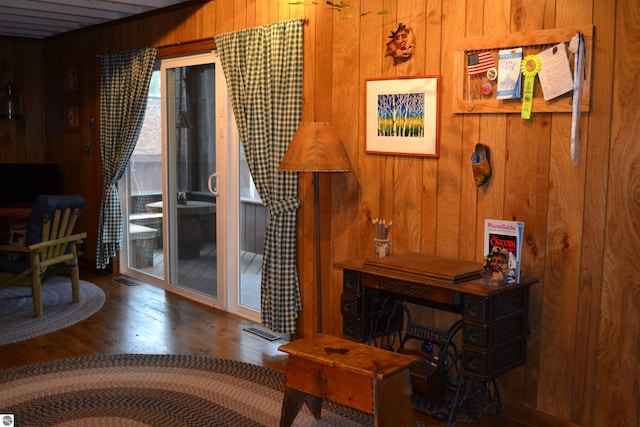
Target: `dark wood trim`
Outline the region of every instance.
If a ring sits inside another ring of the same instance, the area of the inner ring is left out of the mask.
[[[203,52],[215,50],[216,46],[215,42],[212,38],[203,39],[168,45],[158,46],[157,58],[163,58],[177,56],[189,53]]]

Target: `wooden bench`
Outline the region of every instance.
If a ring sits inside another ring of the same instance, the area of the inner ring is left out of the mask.
[[[131,243],[130,253],[131,265],[135,268],[145,268],[153,266],[153,252],[156,246],[156,239],[160,236],[160,232],[157,229],[133,223],[129,223],[129,236]]]
[[[323,334],[318,334],[314,336],[301,339],[280,346],[278,350],[289,353],[285,377],[285,394],[282,408],[280,426],[285,427],[291,426],[303,403],[307,404],[316,419],[320,419],[322,400],[326,399],[373,415],[375,427],[392,426],[416,426],[411,401],[411,386],[408,368],[417,361],[416,357],[393,352]]]

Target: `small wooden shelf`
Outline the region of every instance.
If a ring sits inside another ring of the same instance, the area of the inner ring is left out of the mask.
[[[523,47],[523,56],[533,53],[538,53],[545,49],[562,42],[568,43],[578,32],[583,34],[585,45],[585,79],[582,86],[581,105],[580,112],[588,112],[590,108],[591,71],[594,29],[594,25],[586,25],[567,28],[532,31],[464,39],[454,45],[455,52],[453,64],[454,76],[454,89],[453,112],[466,114],[485,113],[520,113],[522,105],[521,99],[505,100],[495,99],[495,90],[493,95],[488,97],[476,95],[469,100],[470,89],[468,85],[471,79],[471,94],[479,93],[481,77],[467,78],[466,67],[466,56],[468,52],[487,50],[495,51],[496,64],[498,50],[513,47]],[[533,112],[572,112],[572,92],[548,101],[544,101],[537,77],[533,103]]]

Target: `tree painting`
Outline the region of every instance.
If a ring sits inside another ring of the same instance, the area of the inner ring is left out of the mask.
[[[424,137],[425,131],[425,92],[419,93],[404,93],[382,94],[378,95],[377,108],[377,134],[382,137],[386,136],[393,137]]]

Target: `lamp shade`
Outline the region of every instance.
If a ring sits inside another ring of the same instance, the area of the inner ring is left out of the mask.
[[[304,122],[299,125],[278,169],[282,171],[305,172],[348,172],[352,170],[350,162],[344,147],[328,122]]]

